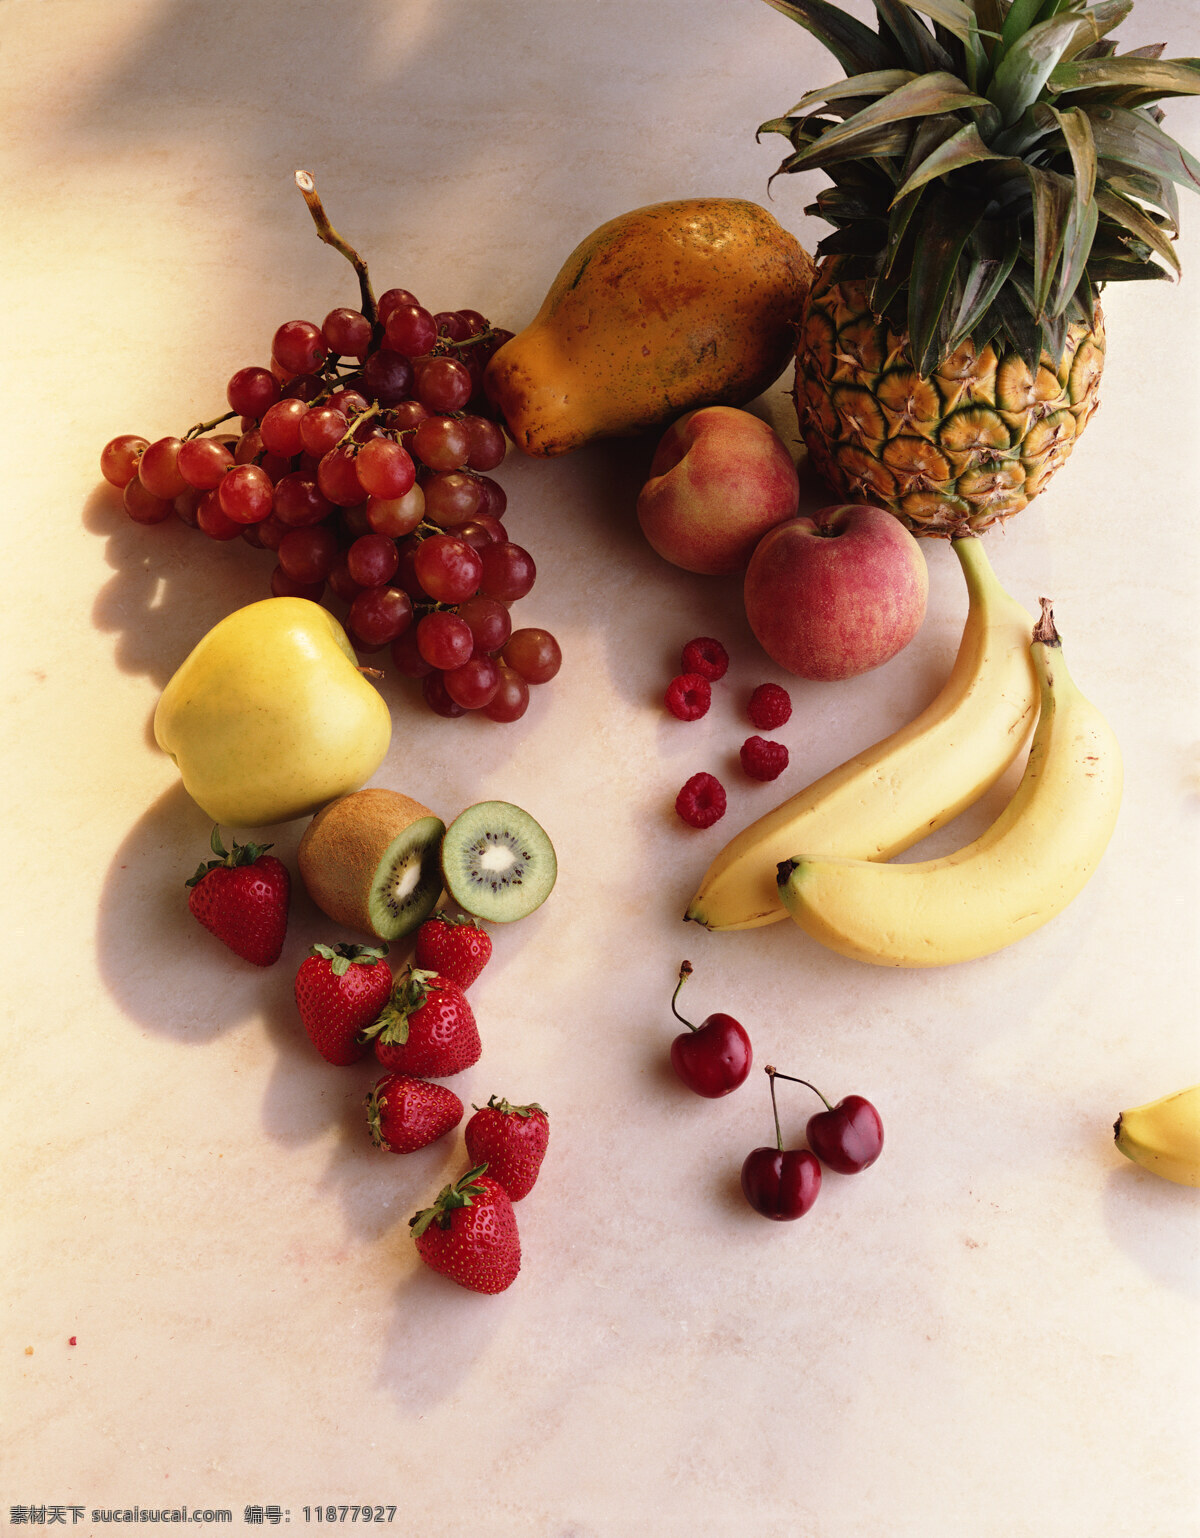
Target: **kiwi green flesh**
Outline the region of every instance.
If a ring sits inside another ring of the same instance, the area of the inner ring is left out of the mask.
[[[557,871],[555,852],[547,834],[530,815],[511,803],[494,801],[471,806],[450,824],[442,843],[442,872],[448,893],[464,911],[482,920],[503,923],[521,919],[539,907],[554,887]]]
[[[399,939],[414,930],[431,912],[442,894],[443,882],[438,856],[445,825],[437,817],[425,817],[409,825],[389,844],[380,860],[367,897],[367,910],[373,933],[386,940]]]

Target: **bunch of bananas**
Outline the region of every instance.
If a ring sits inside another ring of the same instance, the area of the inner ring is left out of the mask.
[[[970,605],[951,678],[933,703],[909,725],[837,768],[740,833],[713,861],[685,916],[714,930],[751,928],[790,915],[809,935],[842,954],[874,964],[912,967],[939,966],[989,954],[1046,923],[1074,898],[1094,871],[1115,827],[1122,789],[1121,753],[1110,727],[1069,678],[1048,602],[1037,625],[1000,586],[977,538],[952,541],[967,579]],[[1034,727],[1022,783],[997,821],[976,841],[942,858],[915,863],[886,863],[979,798],[1014,761]]]

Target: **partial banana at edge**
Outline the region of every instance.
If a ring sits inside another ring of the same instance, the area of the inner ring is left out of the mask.
[[[1033,623],[1027,612],[1000,585],[977,537],[951,541],[967,580],[969,606],[959,650],[950,677],[934,701],[907,725],[830,772],[739,833],[714,859],[684,916],[712,930],[741,930],[765,925],[786,917],[776,882],[777,865],[798,853],[838,855],[885,862],[953,818],[983,795],[1011,764],[1027,740],[1036,714],[1038,689],[1028,649]]]
[[[1127,1157],[1155,1174],[1175,1183],[1196,1187],[1200,1185],[1200,1088],[1198,1084],[1138,1107],[1121,1112],[1114,1126],[1115,1146]]]
[[[1040,712],[1023,778],[1003,813],[976,841],[941,858],[922,862],[885,864],[800,853],[779,865],[780,895],[795,922],[813,938],[847,957],[879,965],[903,967],[941,966],[985,956],[1034,931],[1063,910],[1089,880],[1106,849],[1117,820],[1122,790],[1122,760],[1116,738],[1102,715],[1078,690],[1067,671],[1049,603],[1042,599],[1043,611],[1030,648],[1040,681]]]

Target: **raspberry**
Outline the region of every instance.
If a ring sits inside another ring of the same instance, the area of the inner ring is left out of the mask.
[[[666,691],[665,704],[679,720],[690,721],[700,718],[708,711],[711,701],[711,689],[708,679],[697,673],[684,673],[673,680]]]
[[[691,826],[700,829],[710,827],[724,815],[726,808],[726,793],[719,781],[710,773],[702,772],[692,776],[681,789],[676,799],[676,810],[681,818]]]
[[[685,673],[694,673],[715,682],[725,675],[729,662],[727,651],[718,640],[702,637],[690,640],[683,649],[681,663]]]
[[[760,736],[751,736],[743,744],[740,750],[740,757],[743,769],[752,778],[763,781],[774,780],[788,766],[789,754],[787,747],[780,742],[770,741]]]
[[[766,683],[757,687],[752,693],[748,706],[748,713],[751,723],[761,731],[776,729],[788,721],[792,712],[790,696],[781,686],[771,683]]]

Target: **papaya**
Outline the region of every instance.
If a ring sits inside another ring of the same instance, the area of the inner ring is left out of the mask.
[[[663,426],[693,408],[714,404],[744,406],[780,376],[794,353],[797,324],[814,275],[814,261],[769,212],[748,200],[697,198],[656,203],[616,217],[593,231],[570,253],[531,323],[497,350],[485,370],[485,388],[518,447],[537,458],[562,455],[598,438],[632,435]]]

